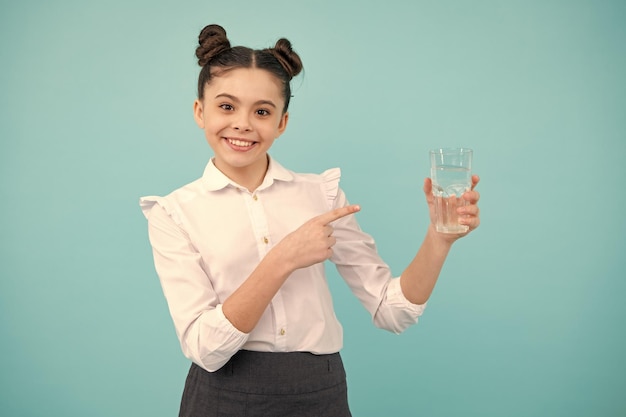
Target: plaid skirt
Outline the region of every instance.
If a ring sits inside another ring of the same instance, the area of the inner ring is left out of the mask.
[[[237,352],[222,368],[215,372],[208,372],[194,363],[189,370],[181,402],[179,417],[314,417],[351,417],[347,397],[346,375],[340,354],[319,355],[303,352],[274,353],[245,351]]]

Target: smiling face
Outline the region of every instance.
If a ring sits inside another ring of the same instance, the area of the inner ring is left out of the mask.
[[[273,143],[284,131],[287,125],[288,113],[283,113],[284,103],[281,82],[272,74],[264,70],[253,68],[236,68],[212,77],[210,83],[205,86],[204,98],[196,100],[194,104],[194,118],[199,127],[204,130],[206,139],[215,154],[214,162],[216,167],[232,180],[252,191],[262,183],[268,165],[267,152]]]

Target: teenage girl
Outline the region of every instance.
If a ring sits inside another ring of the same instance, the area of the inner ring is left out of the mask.
[[[370,313],[376,326],[398,334],[418,320],[434,287],[443,264],[454,241],[467,234],[450,235],[436,232],[433,224],[434,212],[430,178],[424,181],[424,191],[430,211],[431,224],[415,257],[401,275],[395,278],[377,253],[374,240],[360,229],[354,215],[361,207],[350,204],[339,185],[340,169],[330,169],[319,175],[295,173],[285,168],[267,154],[273,143],[285,130],[289,120],[290,80],[302,70],[302,62],[287,39],[279,39],[273,48],[255,50],[240,46],[232,47],[222,26],[210,25],[201,30],[196,55],[201,69],[198,82],[198,96],[193,105],[194,118],[214,153],[201,178],[163,197],[143,197],[140,204],[147,219],[155,264],[184,355],[192,361],[182,398],[179,416],[350,416],[344,368],[339,352],[342,347],[342,328],[336,317],[324,271],[324,261],[331,260],[356,297]],[[469,204],[459,210],[460,222],[469,226],[469,232],[479,226],[478,192],[473,190],[480,179],[474,175],[472,190],[463,195]]]

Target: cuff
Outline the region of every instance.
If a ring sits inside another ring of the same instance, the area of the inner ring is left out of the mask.
[[[394,306],[398,306],[408,310],[412,312],[417,318],[419,315],[420,317],[427,305],[427,302],[423,304],[416,304],[412,303],[407,299],[402,291],[400,283],[400,278],[395,278],[390,281],[388,286],[387,293],[387,299],[389,304]]]
[[[241,349],[248,339],[249,334],[242,332],[232,325],[232,323],[227,319],[222,310],[222,305],[220,304],[215,307],[211,320],[214,322],[209,325],[213,330],[211,337],[212,340],[207,340],[207,348],[204,355],[202,356],[200,365],[209,372],[213,372],[219,369],[237,352]]]

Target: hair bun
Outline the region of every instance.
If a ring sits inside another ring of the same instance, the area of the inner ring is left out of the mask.
[[[279,62],[289,75],[292,78],[299,74],[302,70],[303,66],[301,59],[298,55],[292,48],[291,42],[285,38],[281,38],[276,43],[274,47],[269,49],[269,51]]]
[[[227,37],[225,29],[219,25],[213,24],[204,27],[199,36],[199,45],[196,49],[196,56],[198,59],[198,64],[203,67],[221,52],[230,48],[230,42]]]

